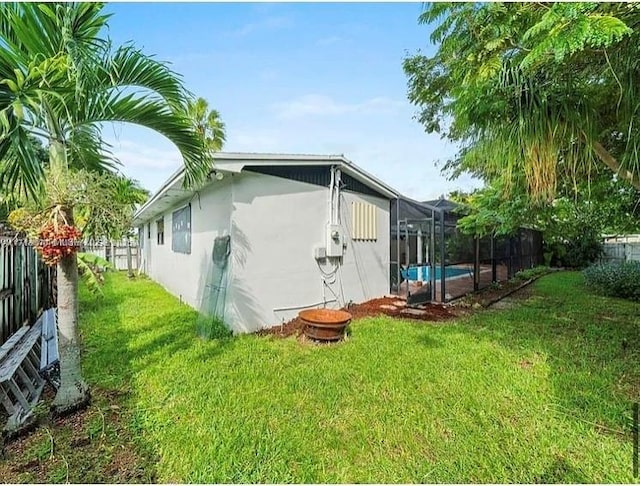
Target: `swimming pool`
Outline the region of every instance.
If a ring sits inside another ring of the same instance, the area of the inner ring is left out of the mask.
[[[429,281],[430,279],[429,275],[430,271],[430,266],[422,266],[420,267],[411,267],[407,269],[402,269],[401,272],[402,276],[407,280],[418,281],[418,271],[422,269],[422,277],[423,281]],[[449,267],[445,267],[445,279],[447,279],[458,276],[464,275],[471,276],[470,270],[463,268]],[[435,279],[438,280],[441,278],[441,266],[435,266]]]

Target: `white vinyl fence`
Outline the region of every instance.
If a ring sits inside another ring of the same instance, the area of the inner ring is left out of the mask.
[[[604,252],[603,259],[606,261],[640,261],[640,235],[628,235],[617,237],[605,238],[603,248]]]
[[[131,268],[135,271],[139,268],[140,260],[139,248],[136,240],[131,239],[128,245],[126,240],[120,241],[86,245],[84,251],[88,253],[96,255],[108,261],[118,270],[128,270],[127,259],[127,247],[129,246],[131,253]]]

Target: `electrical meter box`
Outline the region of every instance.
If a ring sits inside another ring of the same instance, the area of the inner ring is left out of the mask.
[[[343,231],[341,225],[328,224],[326,228],[326,257],[342,257],[344,252],[343,239]]]

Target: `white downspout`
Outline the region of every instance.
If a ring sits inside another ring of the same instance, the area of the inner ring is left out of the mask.
[[[329,217],[328,224],[334,224],[334,197],[335,175],[335,168],[331,166],[331,177],[329,189],[328,208],[328,213]]]
[[[341,176],[341,172],[339,169],[335,169],[335,173],[333,178],[335,187],[334,190],[334,212],[335,212],[333,220],[333,224],[341,224],[340,211],[340,194]]]

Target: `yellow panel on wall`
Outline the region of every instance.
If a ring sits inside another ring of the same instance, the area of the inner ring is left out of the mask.
[[[374,241],[377,240],[377,215],[376,206],[368,203],[360,202],[352,202],[352,240]]]

